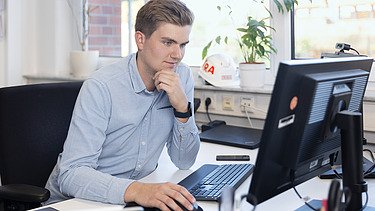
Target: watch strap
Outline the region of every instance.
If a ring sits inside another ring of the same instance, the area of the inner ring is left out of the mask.
[[[192,116],[192,113],[191,104],[192,103],[188,102],[188,111],[186,112],[179,112],[175,110],[177,109],[173,108],[174,114],[175,117],[180,118],[187,118]]]

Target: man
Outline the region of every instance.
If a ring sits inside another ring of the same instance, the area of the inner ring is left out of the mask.
[[[195,161],[199,148],[199,142],[198,130],[192,117],[194,84],[190,67],[179,63],[183,58],[193,22],[193,14],[184,4],[177,0],[151,0],[144,5],[137,14],[135,29],[135,39],[139,52],[130,55],[119,62],[112,64],[97,71],[85,81],[78,96],[64,148],[46,185],[51,192],[51,197],[47,204],[74,197],[114,204],[121,204],[129,202],[134,202],[147,207],[156,207],[163,210],[180,210],[177,202],[190,209],[195,201],[194,197],[183,187],[172,183],[154,184],[147,184],[136,181],[153,172],[157,167],[159,157],[165,145],[172,161],[179,169],[189,169]]]

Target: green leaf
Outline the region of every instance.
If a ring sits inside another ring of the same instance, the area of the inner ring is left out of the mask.
[[[208,50],[210,47],[212,43],[212,41],[211,41],[203,48],[202,53],[202,60],[207,56]]]
[[[215,39],[215,42],[220,45],[221,40],[221,36],[217,36]]]
[[[284,13],[284,10],[282,4],[277,0],[273,0],[273,1],[276,5],[278,9],[278,12]]]

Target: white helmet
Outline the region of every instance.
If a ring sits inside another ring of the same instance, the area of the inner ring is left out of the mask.
[[[224,54],[214,54],[207,57],[203,64],[198,72],[201,77],[212,85],[220,87],[233,86],[240,86],[239,73],[231,56]]]

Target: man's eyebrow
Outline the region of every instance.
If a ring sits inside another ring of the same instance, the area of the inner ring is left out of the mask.
[[[167,37],[162,37],[163,40],[175,43],[177,44],[178,42],[175,40],[171,38]],[[182,45],[185,45],[189,43],[189,41],[182,43]]]

